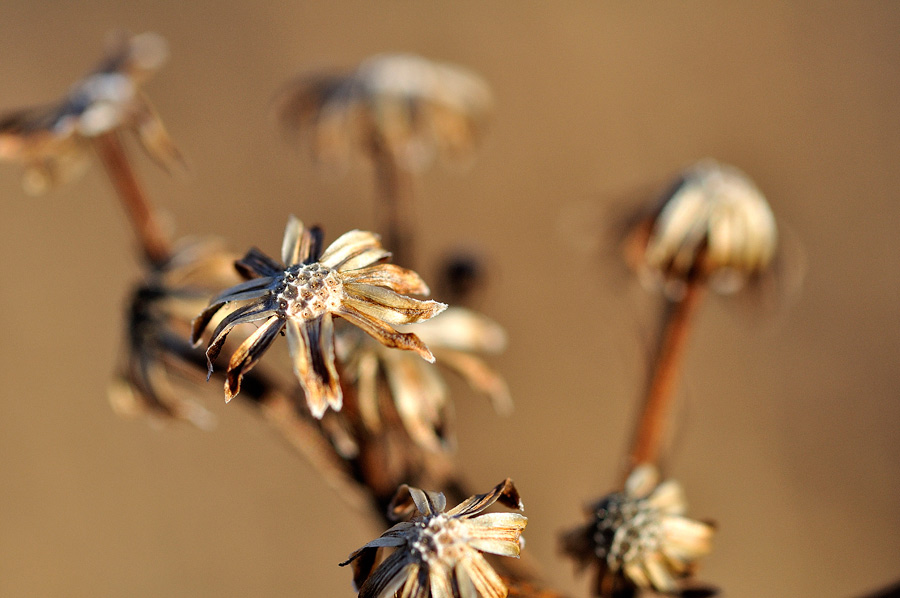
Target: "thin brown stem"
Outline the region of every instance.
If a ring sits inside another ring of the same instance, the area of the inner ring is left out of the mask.
[[[171,254],[171,242],[164,233],[154,213],[149,200],[138,181],[127,157],[118,132],[111,131],[94,138],[95,148],[123,205],[145,256],[152,264],[160,264],[167,260]]]
[[[379,135],[373,135],[372,152],[376,172],[379,206],[378,210],[379,228],[384,233],[384,245],[393,253],[393,261],[407,268],[416,268],[413,262],[415,251],[415,238],[414,215],[415,211],[413,177],[407,169],[403,168]]]
[[[656,463],[660,455],[666,424],[677,385],[680,369],[693,316],[703,297],[704,286],[699,282],[692,282],[687,285],[685,294],[680,300],[668,303],[663,322],[663,327],[651,376],[646,392],[642,411],[637,424],[625,477],[636,466],[643,463]]]

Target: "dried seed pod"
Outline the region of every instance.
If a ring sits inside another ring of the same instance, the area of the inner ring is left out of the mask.
[[[280,117],[288,131],[306,133],[315,159],[344,166],[355,156],[373,157],[373,152],[386,151],[406,171],[418,171],[429,165],[437,154],[454,161],[467,157],[479,142],[492,108],[492,97],[488,86],[479,76],[459,66],[431,61],[410,54],[386,54],[372,57],[347,75],[319,74],[304,76],[287,86],[278,99]]]
[[[582,567],[597,567],[595,593],[599,596],[616,596],[629,588],[652,589],[666,594],[680,591],[680,580],[691,574],[696,560],[710,552],[714,525],[685,517],[686,504],[681,486],[674,479],[659,483],[658,471],[652,465],[642,465],[635,468],[626,482],[624,491],[609,494],[590,506],[590,522],[565,534],[562,539],[563,551]]]
[[[639,222],[627,240],[625,257],[646,283],[662,287],[667,296],[678,300],[689,283],[707,283],[715,290],[726,295],[735,292],[767,270],[775,255],[777,240],[777,229],[774,217],[762,193],[746,176],[735,168],[704,160],[687,170],[669,192],[665,194],[654,213]]]
[[[154,32],[131,36],[120,34],[112,39],[105,57],[94,71],[73,85],[60,102],[45,106],[14,111],[0,117],[0,159],[19,163],[25,166],[23,185],[28,192],[35,194],[41,193],[80,174],[88,163],[89,140],[117,130],[131,130],[151,157],[165,168],[181,163],[181,156],[149,101],[140,88],[166,60],[168,52],[165,40]]]
[[[504,598],[507,594],[507,586],[485,559],[482,552],[518,558],[522,544],[521,534],[527,523],[527,518],[517,513],[481,513],[496,502],[521,510],[522,505],[512,480],[507,479],[496,486],[491,492],[471,497],[452,509],[445,511],[446,499],[442,493],[430,492],[402,485],[388,510],[396,519],[414,513],[411,520],[398,523],[376,539],[354,552],[341,566],[353,564],[354,582],[361,598],[384,598],[396,595],[408,598]],[[381,547],[392,547],[396,550],[376,567]]]
[[[225,391],[228,401],[239,393],[242,376],[254,366],[279,333],[286,332],[296,376],[304,390],[309,408],[315,417],[321,418],[329,406],[338,411],[342,406],[342,394],[335,365],[333,315],[347,320],[387,346],[414,351],[427,361],[433,362],[434,356],[415,334],[399,332],[392,326],[425,321],[446,309],[446,304],[410,298],[406,294],[426,295],[430,290],[417,273],[392,264],[381,263],[390,256],[373,233],[356,230],[344,234],[322,252],[322,230],[306,228],[292,215],[286,228],[282,246],[282,263],[253,248],[235,265],[249,280],[219,293],[193,322],[192,340],[196,345],[215,315],[225,306],[234,307],[214,329],[206,351],[210,373],[230,331],[240,323],[260,322],[260,327],[242,343],[231,357],[226,375]]]
[[[452,410],[447,387],[438,369],[407,352],[394,351],[349,327],[343,327],[336,336],[336,349],[344,368],[346,378],[356,385],[360,414],[366,427],[374,432],[382,428],[382,419],[379,388],[385,388],[408,434],[420,446],[430,451],[451,449],[454,445],[452,433]],[[429,348],[436,357],[436,363],[459,375],[474,389],[489,397],[498,413],[507,414],[513,409],[507,383],[484,360],[480,355],[500,353],[506,346],[505,332],[497,323],[473,311],[457,307],[452,307],[429,321],[415,325],[416,334]],[[403,327],[399,330],[407,330],[413,327]],[[383,376],[384,385],[379,384]]]
[[[191,390],[204,379],[203,355],[194,349],[189,339],[190,321],[193,315],[206,304],[217,288],[235,281],[238,277],[231,266],[234,258],[214,243],[191,243],[180,246],[166,262],[152,266],[129,299],[127,318],[127,343],[116,375],[109,389],[109,398],[115,412],[126,417],[151,416],[161,420],[174,419],[186,420],[203,429],[214,425],[214,416],[194,399]]]

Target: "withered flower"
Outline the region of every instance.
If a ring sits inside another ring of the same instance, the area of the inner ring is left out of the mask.
[[[706,159],[685,171],[677,183],[663,198],[657,209],[647,218],[641,221],[630,237],[626,248],[629,261],[645,281],[660,286],[671,299],[679,299],[687,285],[694,282],[708,282],[716,291],[726,294],[737,291],[749,280],[761,274],[772,263],[777,243],[777,229],[774,217],[763,195],[748,177],[735,168]]]
[[[207,350],[209,373],[231,329],[241,323],[261,322],[260,327],[242,343],[231,357],[226,374],[225,391],[227,401],[239,393],[242,375],[250,370],[280,332],[286,332],[296,376],[304,390],[309,408],[315,417],[321,418],[329,405],[337,412],[342,406],[342,394],[335,365],[333,315],[345,319],[387,346],[414,351],[429,362],[435,361],[432,353],[415,334],[396,331],[392,326],[425,321],[447,308],[445,304],[411,298],[407,294],[426,295],[430,290],[417,273],[392,264],[381,263],[390,256],[373,233],[356,230],[344,234],[322,252],[323,233],[319,228],[307,229],[292,215],[287,224],[282,247],[282,264],[253,248],[235,265],[248,280],[228,289],[212,299],[209,306],[193,321],[192,341],[196,344],[216,313],[226,305],[239,304],[219,322],[211,336]]]
[[[345,75],[320,74],[303,77],[288,86],[280,98],[280,117],[288,129],[308,134],[313,155],[319,160],[344,166],[355,156],[372,157],[372,152],[387,151],[399,165],[409,171],[419,171],[430,164],[437,153],[452,160],[468,156],[480,139],[492,107],[492,97],[489,87],[479,76],[459,66],[431,61],[410,54],[384,54],[367,59],[354,71]]]
[[[625,588],[651,589],[665,593],[679,592],[679,580],[691,574],[697,560],[710,552],[714,525],[685,517],[686,503],[681,486],[674,479],[659,483],[659,474],[653,466],[645,464],[635,468],[626,481],[625,490],[605,496],[590,507],[591,522],[566,534],[563,538],[563,550],[583,568],[592,565],[597,567],[596,595],[601,596],[617,596]]]
[[[109,390],[110,403],[118,414],[130,417],[149,415],[161,419],[179,419],[188,421],[202,428],[210,428],[214,422],[213,415],[194,399],[190,389],[203,380],[205,370],[202,353],[198,353],[189,340],[191,318],[207,304],[215,289],[237,281],[232,257],[212,243],[190,243],[181,247],[164,263],[152,266],[146,277],[133,292],[129,301],[127,317],[127,340],[123,359]]]
[[[450,427],[451,404],[448,399],[448,389],[441,375],[434,367],[407,353],[390,350],[362,335],[345,328],[336,337],[336,347],[347,376],[356,384],[360,411],[364,423],[373,431],[380,430],[382,423],[379,402],[379,380],[383,377],[394,406],[410,437],[420,445],[432,451],[452,447],[452,435]],[[501,376],[491,369],[479,354],[497,354],[505,348],[506,340],[505,332],[497,323],[482,315],[464,308],[451,307],[437,317],[416,326],[416,333],[435,355],[437,363],[458,374],[474,389],[488,396],[499,413],[507,414],[513,409],[508,387]]]
[[[510,479],[506,479],[488,493],[474,496],[445,512],[446,500],[443,494],[425,491],[405,485],[401,486],[388,509],[396,520],[417,511],[411,520],[398,523],[376,539],[354,552],[341,566],[353,563],[354,583],[361,598],[387,598],[394,596],[405,598],[504,598],[507,594],[507,587],[481,554],[485,552],[504,556],[519,557],[522,542],[521,535],[528,518],[518,513],[481,513],[497,501],[511,508],[523,509],[517,490]],[[396,550],[376,567],[379,549],[390,546]]]
[[[166,60],[168,51],[165,40],[152,32],[134,36],[119,35],[111,43],[105,58],[93,72],[75,84],[59,103],[41,107],[18,110],[0,117],[0,159],[22,163],[25,168],[23,185],[28,192],[38,194],[73,178],[83,170],[87,163],[90,140],[115,130],[128,129],[133,131],[149,155],[165,168],[182,160],[153,107],[140,88]]]

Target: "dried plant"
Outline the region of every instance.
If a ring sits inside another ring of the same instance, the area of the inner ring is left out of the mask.
[[[404,485],[398,491],[388,511],[396,519],[407,518],[414,509],[417,513],[410,520],[397,523],[378,538],[352,553],[342,565],[353,564],[354,582],[361,598],[378,598],[396,595],[406,598],[504,598],[507,594],[507,586],[482,555],[482,552],[518,558],[522,546],[521,534],[528,520],[518,513],[481,513],[498,501],[511,508],[524,509],[512,480],[506,479],[488,493],[474,496],[445,512],[446,500],[442,493],[427,492]],[[380,548],[395,547],[394,552],[376,567]]]
[[[360,598],[559,597],[543,585],[533,569],[502,558],[492,567],[483,554],[519,557],[526,518],[518,513],[483,513],[496,502],[521,511],[519,493],[508,478],[487,494],[470,495],[451,456],[454,440],[448,389],[433,363],[435,359],[491,399],[499,413],[511,410],[508,386],[482,357],[502,351],[507,339],[500,325],[473,311],[421,298],[431,291],[417,272],[386,262],[392,255],[410,267],[416,257],[411,178],[440,155],[452,159],[469,156],[482,135],[492,102],[486,83],[464,69],[407,55],[382,55],[366,61],[350,74],[304,76],[280,95],[281,118],[290,129],[307,136],[315,158],[344,165],[357,156],[375,165],[386,244],[374,233],[353,229],[323,249],[323,232],[289,217],[279,261],[254,248],[238,261],[215,244],[172,245],[129,165],[120,131],[133,130],[146,151],[166,168],[181,158],[140,87],[166,59],[166,44],[155,34],[119,37],[102,64],[52,107],[15,112],[0,120],[0,158],[24,164],[26,189],[39,192],[71,177],[84,163],[87,149],[96,149],[126,209],[144,255],[144,275],[128,303],[127,350],[110,397],[118,412],[185,420],[207,428],[213,419],[192,395],[205,372],[209,380],[221,350],[232,351],[223,375],[227,401],[239,394],[250,403],[349,500],[367,505],[393,527],[349,556]],[[778,235],[771,211],[754,185],[737,170],[708,161],[690,168],[629,236],[626,255],[643,280],[662,290],[668,311],[630,453],[623,488],[592,504],[588,523],[564,535],[564,550],[582,566],[596,568],[598,596],[627,596],[646,591],[681,595],[696,561],[710,551],[713,525],[688,518],[681,486],[672,480],[658,483],[661,442],[690,320],[706,287],[729,294],[759,278],[773,260]],[[286,335],[294,375],[283,378],[255,367],[277,336]],[[454,274],[458,297],[466,296],[481,279],[465,268]],[[237,343],[228,335],[242,323],[258,327]],[[210,327],[205,353],[197,348]],[[445,512],[447,497],[460,504]],[[441,488],[442,492],[426,492],[413,486]],[[384,547],[394,551],[380,561]]]
[[[380,399],[385,393],[389,396],[408,433],[415,441],[428,450],[443,450],[453,447],[451,407],[446,384],[437,370],[413,355],[391,350],[361,334],[353,334],[351,329],[345,329],[336,338],[337,352],[357,390],[360,414],[366,426],[376,432],[382,428],[384,418],[381,413]],[[508,414],[513,409],[508,387],[501,376],[492,370],[479,354],[501,352],[507,343],[505,333],[499,325],[478,313],[459,307],[452,307],[440,315],[415,327],[417,336],[426,344],[435,356],[437,364],[458,374],[474,389],[488,396],[499,413]],[[379,392],[383,376],[386,393]]]
[[[96,149],[135,229],[145,257],[152,263],[165,263],[171,250],[171,242],[155,218],[149,202],[130,165],[120,138],[120,130],[133,130],[148,155],[165,168],[181,163],[181,156],[149,101],[139,88],[166,60],[168,54],[166,41],[152,32],[133,36],[119,34],[113,37],[106,56],[95,71],[75,84],[59,104],[16,111],[0,118],[0,158],[25,165],[24,188],[31,193],[41,193],[72,178],[83,170],[91,147]]]
[[[632,594],[635,588],[673,594],[680,591],[679,581],[693,571],[695,561],[710,552],[714,527],[709,523],[685,517],[686,504],[681,485],[671,479],[660,484],[657,470],[648,464],[637,467],[629,476],[622,491],[604,496],[589,507],[591,522],[566,534],[563,538],[563,550],[583,568],[596,568],[595,594],[599,596],[619,596]]]
[[[386,245],[400,262],[411,264],[414,256],[415,208],[412,176],[422,171],[439,154],[455,161],[469,156],[482,137],[493,103],[490,89],[480,77],[459,66],[433,62],[414,55],[401,54],[373,56],[349,74],[320,73],[302,76],[287,86],[278,97],[279,117],[289,133],[307,137],[314,157],[319,161],[346,167],[354,157],[370,162],[375,168],[381,206],[379,212]]]
[[[763,274],[774,258],[777,244],[777,225],[766,199],[750,179],[736,168],[705,160],[687,169],[650,215],[637,224],[628,242],[627,260],[650,288],[661,288],[668,299],[677,300],[683,298],[689,285],[706,283],[719,293],[730,294],[739,290],[749,281]]]
[[[131,417],[147,414],[166,419],[171,418],[187,420],[199,427],[208,429],[214,422],[214,418],[198,401],[191,398],[192,391],[204,375],[197,353],[188,339],[191,318],[204,307],[216,290],[239,279],[232,265],[234,258],[215,243],[185,243],[163,264],[150,267],[145,279],[135,288],[130,299],[126,325],[127,339],[123,362],[110,389],[110,401],[117,413]]]
[[[318,228],[307,229],[293,215],[288,222],[282,248],[282,264],[253,249],[236,265],[248,280],[224,291],[212,299],[209,306],[194,321],[192,338],[195,343],[217,312],[227,305],[240,304],[219,322],[209,341],[207,352],[210,372],[229,332],[238,324],[263,321],[262,325],[242,343],[232,356],[228,366],[225,393],[228,401],[239,392],[242,376],[253,367],[279,333],[285,330],[293,360],[295,374],[304,390],[310,410],[316,418],[321,418],[329,405],[338,412],[342,405],[342,394],[334,364],[333,315],[349,321],[386,346],[413,351],[429,362],[435,361],[433,355],[415,334],[398,332],[391,326],[425,321],[447,308],[445,304],[411,298],[404,294],[426,295],[430,291],[418,274],[395,265],[380,263],[391,255],[382,248],[376,234],[356,230],[345,234],[322,252],[322,233]]]
[[[655,463],[659,457],[668,411],[674,392],[691,321],[707,287],[726,293],[735,292],[748,282],[758,279],[771,264],[776,251],[777,234],[774,218],[764,197],[752,182],[735,168],[705,160],[686,170],[658,203],[650,216],[637,223],[626,245],[626,257],[645,281],[654,282],[653,289],[660,288],[666,300],[662,329],[652,371],[646,391],[644,407],[637,426],[630,456],[629,469],[643,463]]]
[[[307,137],[313,156],[318,160],[346,167],[352,158],[377,159],[377,152],[384,151],[404,170],[417,172],[429,165],[438,154],[453,161],[468,157],[480,140],[493,105],[490,89],[480,77],[459,66],[435,62],[410,54],[388,54],[371,57],[349,74],[322,73],[302,76],[285,88],[279,98],[279,114],[287,130]]]

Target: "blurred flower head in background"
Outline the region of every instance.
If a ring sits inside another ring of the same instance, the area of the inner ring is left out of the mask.
[[[202,381],[206,370],[203,355],[194,349],[189,339],[191,319],[218,289],[239,281],[233,266],[234,257],[214,243],[193,242],[180,246],[167,262],[153,267],[142,282],[134,289],[128,303],[125,353],[109,390],[110,402],[116,412],[126,417],[151,416],[156,420],[179,419],[188,421],[207,430],[214,424],[214,417],[193,398],[198,383]]]
[[[653,214],[639,222],[626,241],[626,259],[649,287],[660,288],[671,299],[679,299],[689,283],[707,283],[716,291],[725,294],[735,293],[767,269],[775,256],[778,235],[774,217],[764,196],[747,176],[735,168],[705,159],[686,170],[670,191],[665,194]]]
[[[492,109],[493,101],[489,87],[481,78],[468,70],[455,65],[430,61],[412,54],[383,54],[368,59],[352,72],[343,76],[329,73],[306,75],[288,85],[278,98],[280,119],[288,131],[305,136],[315,159],[345,168],[353,158],[371,158],[380,153],[387,153],[403,170],[418,172],[429,166],[438,155],[450,161],[458,162],[469,157],[481,139]]]
[[[42,193],[79,175],[88,164],[90,139],[123,129],[133,131],[148,155],[165,168],[181,163],[182,158],[148,99],[140,88],[162,65],[168,57],[167,44],[163,38],[151,32],[132,36],[120,32],[111,38],[106,56],[95,70],[74,85],[59,103],[10,112],[0,117],[0,159],[24,165],[23,187],[31,194]]]

